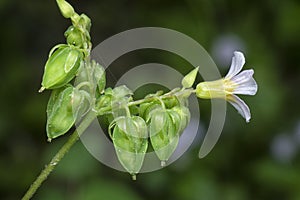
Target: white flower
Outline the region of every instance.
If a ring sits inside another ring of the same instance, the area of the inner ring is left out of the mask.
[[[253,77],[254,71],[253,69],[245,70],[241,72],[242,68],[245,63],[245,58],[243,53],[235,51],[233,56],[232,61],[228,74],[222,79],[214,81],[204,82],[198,84],[196,90],[196,95],[200,98],[208,99],[215,98],[223,98],[233,105],[237,110],[246,120],[246,122],[250,122],[251,116],[250,109],[243,100],[239,98],[236,94],[249,95],[255,95],[257,91],[257,85]]]

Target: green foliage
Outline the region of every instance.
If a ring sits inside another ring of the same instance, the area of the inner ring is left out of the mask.
[[[298,51],[300,43],[298,21],[299,2],[295,0],[288,0],[279,2],[267,1],[191,1],[134,1],[129,5],[123,1],[99,1],[73,2],[75,7],[85,11],[94,19],[92,32],[94,44],[98,43],[109,36],[133,27],[152,26],[171,28],[184,33],[195,39],[211,53],[216,40],[225,35],[234,35],[240,38],[248,55],[247,67],[254,67],[256,71],[255,77],[261,86],[256,97],[245,99],[251,108],[253,118],[250,124],[244,125],[234,109],[228,106],[228,118],[220,141],[214,150],[204,159],[199,160],[196,155],[201,142],[196,140],[191,148],[185,153],[183,157],[167,168],[151,173],[142,174],[135,184],[125,175],[98,163],[85,149],[81,143],[77,143],[59,165],[57,169],[40,189],[34,199],[160,199],[236,199],[240,200],[257,199],[300,199],[299,187],[299,154],[288,163],[280,163],[270,155],[270,146],[274,137],[283,130],[289,135],[296,125],[300,116],[299,97],[299,55]],[[63,40],[62,32],[67,23],[57,14],[58,10],[53,1],[14,1],[2,0],[0,4],[1,15],[4,20],[1,32],[1,72],[2,76],[1,99],[2,107],[0,115],[0,144],[1,148],[0,161],[0,195],[2,199],[19,199],[39,172],[67,138],[62,138],[49,144],[45,142],[45,122],[46,118],[45,111],[48,95],[36,95],[42,72],[40,68],[45,62],[47,51],[55,42]],[[149,57],[145,55],[130,60],[139,63],[161,61],[183,73],[188,73],[185,67],[190,65],[178,56],[171,55],[165,52],[160,52]],[[210,101],[201,101],[201,123],[204,127],[200,134],[204,134],[210,118]],[[72,175],[67,173],[76,169],[78,165],[82,166],[75,172],[81,176],[81,180],[67,179]],[[125,67],[132,64],[124,57],[117,60]],[[122,71],[111,68],[111,72],[117,77],[122,76]],[[77,145],[82,146],[82,153],[75,150]],[[93,162],[85,161],[88,156]],[[228,62],[219,66],[227,66]]]

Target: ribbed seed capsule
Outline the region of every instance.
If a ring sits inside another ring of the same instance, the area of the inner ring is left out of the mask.
[[[181,124],[180,122],[179,133],[181,134],[187,126],[189,124],[190,120],[190,112],[188,108],[184,106],[176,106],[171,109],[171,110],[176,112],[180,116],[180,120]]]
[[[104,107],[112,105],[111,104],[111,99],[112,99],[111,95],[107,95],[105,94],[101,96],[97,99],[96,104],[96,106],[94,106],[98,109],[100,109]]]
[[[42,82],[42,88],[39,90],[42,91],[45,89],[54,89],[59,88],[65,85],[72,80],[75,76],[81,64],[83,58],[83,54],[78,49],[68,46],[61,46],[52,54],[49,57],[48,61],[46,62],[45,69]]]
[[[150,118],[149,133],[152,146],[156,154],[161,161],[161,165],[164,166],[166,161],[169,159],[175,150],[178,144],[179,138],[180,121],[180,117],[178,113],[174,111],[170,110],[158,109],[153,109],[155,110],[151,111]]]
[[[113,141],[118,159],[127,172],[131,174],[134,180],[136,175],[139,172],[142,166],[146,151],[148,146],[147,133],[147,127],[145,122],[142,118],[137,116],[127,117],[122,116],[114,120],[109,127],[109,132]]]
[[[49,142],[54,138],[55,138],[64,134],[73,126],[81,108],[83,104],[84,98],[80,91],[71,86],[66,87],[53,90],[47,106],[47,122],[46,129]]]
[[[151,116],[150,115],[151,111],[158,108],[161,109],[162,109],[161,103],[160,105],[159,102],[153,102],[147,103],[148,102],[141,104],[139,107],[139,116],[140,116],[146,120],[147,123],[149,121]]]

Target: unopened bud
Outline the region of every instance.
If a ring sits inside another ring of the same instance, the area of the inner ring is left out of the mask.
[[[199,67],[196,68],[187,74],[182,80],[182,86],[185,88],[189,88],[193,86],[191,85],[193,85],[197,75]]]
[[[83,14],[80,15],[79,24],[83,27],[89,32],[91,27],[91,20],[87,15]]]
[[[67,43],[70,45],[73,45],[79,47],[83,47],[84,43],[86,42],[84,38],[85,38],[84,35],[79,29],[72,26],[70,27],[69,27],[65,33],[66,34],[64,34],[67,39]]]
[[[57,3],[60,10],[62,14],[65,18],[69,18],[73,16],[75,12],[74,11],[73,7],[67,2],[64,0],[56,0]]]

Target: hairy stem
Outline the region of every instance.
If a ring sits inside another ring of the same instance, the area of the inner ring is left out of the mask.
[[[47,178],[48,176],[53,170],[60,161],[73,145],[78,140],[80,136],[86,129],[96,117],[96,113],[94,111],[90,111],[82,121],[80,125],[78,126],[74,132],[69,138],[68,140],[61,148],[52,159],[49,164],[45,166],[45,167],[27,191],[23,197],[22,200],[28,200],[35,194],[37,190],[41,185]]]

